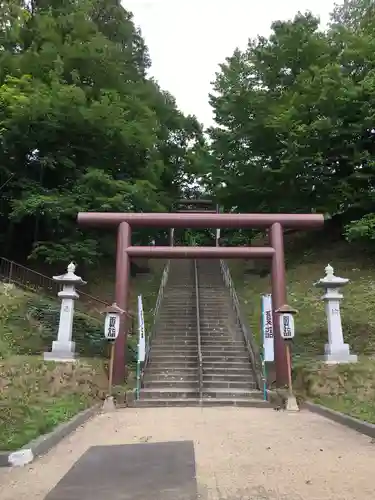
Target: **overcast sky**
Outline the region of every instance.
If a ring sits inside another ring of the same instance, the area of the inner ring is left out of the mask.
[[[322,23],[327,23],[335,0],[158,0],[123,0],[124,7],[133,12],[135,22],[141,29],[149,49],[152,61],[151,73],[158,81],[162,87],[174,95],[180,108],[186,113],[195,114],[206,127],[212,123],[212,115],[208,100],[208,95],[219,64],[232,54],[236,47],[245,48],[249,37],[254,37],[259,34],[268,35],[272,20],[292,18],[299,11],[309,10],[320,16]]]

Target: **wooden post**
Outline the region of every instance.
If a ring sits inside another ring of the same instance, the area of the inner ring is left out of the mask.
[[[113,372],[113,379],[115,384],[120,384],[124,382],[127,374],[125,353],[127,345],[127,325],[128,315],[126,314],[128,308],[130,277],[130,263],[127,249],[130,245],[131,237],[131,228],[127,222],[120,222],[118,229],[116,267],[116,287],[115,292],[116,302],[120,309],[124,311],[120,318],[120,327],[119,334],[116,340],[115,345]]]
[[[285,343],[286,357],[288,373],[288,391],[290,396],[293,396],[292,377],[291,355],[290,348],[290,341],[284,341]]]
[[[109,367],[108,386],[108,396],[111,397],[112,395],[113,375],[114,356],[115,350],[115,342],[110,342],[110,348]]]

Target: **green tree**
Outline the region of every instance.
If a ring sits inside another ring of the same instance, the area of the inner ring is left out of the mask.
[[[140,32],[134,25],[131,15],[115,0],[60,0],[52,3],[41,0],[30,2],[8,0],[0,4],[2,23],[0,27],[0,122],[1,126],[0,183],[7,182],[2,191],[0,217],[3,251],[15,258],[28,256],[54,262],[74,258],[89,263],[114,252],[113,239],[95,231],[80,232],[74,220],[78,211],[163,211],[168,209],[179,191],[192,162],[192,153],[202,142],[202,129],[194,117],[186,117],[178,110],[174,99],[146,76],[151,61]],[[152,235],[141,231],[133,235],[135,239],[148,241]]]
[[[373,154],[374,150],[374,48],[374,18],[369,19],[367,30],[354,31],[342,23],[334,23],[327,32],[319,31],[317,18],[309,14],[298,14],[293,21],[273,23],[271,37],[251,40],[246,51],[237,51],[222,65],[215,82],[215,93],[211,99],[218,125],[210,131],[214,164],[212,184],[225,205],[243,211],[307,212],[317,211],[329,214],[343,225],[353,218],[373,210],[374,174]]]

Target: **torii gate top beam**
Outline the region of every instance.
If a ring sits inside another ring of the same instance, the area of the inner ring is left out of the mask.
[[[174,228],[178,227],[191,228],[267,228],[275,223],[279,223],[285,228],[290,228],[305,229],[324,226],[324,216],[320,214],[270,214],[266,213],[254,214],[242,214],[232,213],[228,214],[196,213],[113,213],[107,212],[101,213],[79,212],[77,220],[80,225],[95,227],[115,227],[124,221],[133,227],[159,227]]]

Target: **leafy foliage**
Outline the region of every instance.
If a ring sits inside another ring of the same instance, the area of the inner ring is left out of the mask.
[[[335,9],[330,28],[325,32],[319,30],[319,20],[311,14],[297,14],[292,21],[274,21],[271,36],[250,40],[246,51],[237,50],[221,66],[214,83],[214,94],[210,97],[217,124],[209,131],[211,140],[212,172],[208,185],[227,209],[249,212],[322,212],[339,221],[338,225],[347,226],[346,234],[348,238],[375,240],[375,234],[373,221],[375,209],[375,166],[373,158],[375,150],[375,55],[375,29],[374,2],[369,0],[353,0]]]
[[[60,0],[56,2],[6,0],[0,3],[1,22],[0,27],[0,183],[3,187],[0,208],[0,223],[3,252],[14,254],[15,248],[19,257],[39,258],[51,263],[71,258],[93,264],[102,256],[113,253],[113,246],[101,233],[78,230],[75,219],[78,211],[166,211],[180,192],[190,175],[194,174],[203,143],[201,127],[194,117],[186,117],[178,110],[174,99],[146,75],[150,59],[140,32],[134,26],[131,14],[124,9],[117,0]],[[139,232],[133,237],[147,242],[152,235]]]

